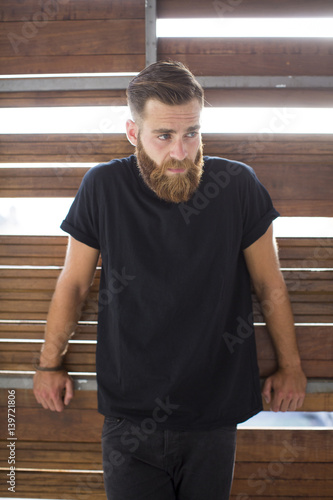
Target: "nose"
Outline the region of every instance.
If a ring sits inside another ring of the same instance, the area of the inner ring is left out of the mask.
[[[171,158],[180,161],[184,160],[187,156],[187,152],[184,144],[182,139],[178,139],[173,145],[169,154]]]

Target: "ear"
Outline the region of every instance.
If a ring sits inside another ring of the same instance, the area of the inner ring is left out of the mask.
[[[126,134],[129,141],[133,146],[136,146],[137,144],[138,132],[139,131],[138,126],[133,120],[129,119],[128,119],[126,123]]]

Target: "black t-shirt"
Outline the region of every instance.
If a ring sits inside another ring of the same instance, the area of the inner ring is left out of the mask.
[[[242,163],[211,157],[205,157],[203,176],[198,189],[189,202],[177,204],[161,200],[143,181],[136,163],[136,156],[132,156],[96,166],[87,172],[66,218],[60,227],[76,239],[101,251],[102,262],[99,301],[96,365],[98,388],[98,409],[102,414],[123,417],[138,423],[145,421],[166,429],[209,429],[244,421],[262,409],[255,341],[253,330],[250,278],[242,251],[265,233],[271,223],[279,214],[273,207],[269,194],[259,181],[250,167]]]

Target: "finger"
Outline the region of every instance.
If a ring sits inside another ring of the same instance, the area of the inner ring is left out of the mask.
[[[288,411],[296,411],[297,403],[297,398],[291,397],[286,397],[283,401],[283,402],[281,406],[281,411],[285,412]]]
[[[296,409],[298,409],[302,407],[304,403],[305,397],[306,396],[303,396],[299,398],[296,405]]]
[[[50,400],[51,405],[52,403],[53,408],[49,408],[52,409],[53,411],[62,412],[64,409],[64,404],[61,396],[60,393],[53,397],[53,400]]]
[[[38,402],[40,403],[45,410],[49,410],[54,411],[54,405],[52,401],[47,398],[40,397]]]
[[[263,391],[262,389],[262,394],[267,404],[269,404],[271,401],[271,391],[272,385],[271,378],[267,378],[264,384]]]
[[[274,391],[271,404],[271,410],[275,412],[283,411],[287,411],[286,410],[282,410],[282,406],[284,403],[283,396],[277,392]]]
[[[40,398],[40,400],[38,401],[44,409],[47,409],[45,410],[49,409],[48,404],[44,401],[45,400]]]
[[[289,405],[287,409],[287,411],[296,411],[297,407],[297,401],[299,400],[295,399],[292,399],[289,403]]]
[[[68,378],[66,382],[65,389],[65,393],[64,404],[67,406],[71,400],[74,396],[74,389],[73,382],[71,378]]]

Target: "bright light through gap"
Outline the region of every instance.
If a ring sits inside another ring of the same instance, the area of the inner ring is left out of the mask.
[[[55,236],[59,235],[64,236],[65,234],[59,227],[66,215],[74,198],[2,198],[0,201],[0,235],[42,235]],[[274,221],[274,233],[276,237],[324,237],[333,238],[333,218],[323,218],[315,217],[311,218],[301,217],[280,217]]]
[[[130,117],[129,110],[126,106],[80,106],[76,107],[0,108],[0,134],[71,134],[75,133],[92,134],[101,134],[124,133],[126,120]],[[333,108],[310,108],[234,107],[205,107],[202,114],[202,133],[263,133],[328,134],[333,134]]]
[[[200,19],[186,18],[184,19],[158,19],[156,25],[156,33],[157,37],[195,37],[254,38],[262,37],[275,38],[333,38],[333,18],[220,18],[214,19],[208,18]]]

